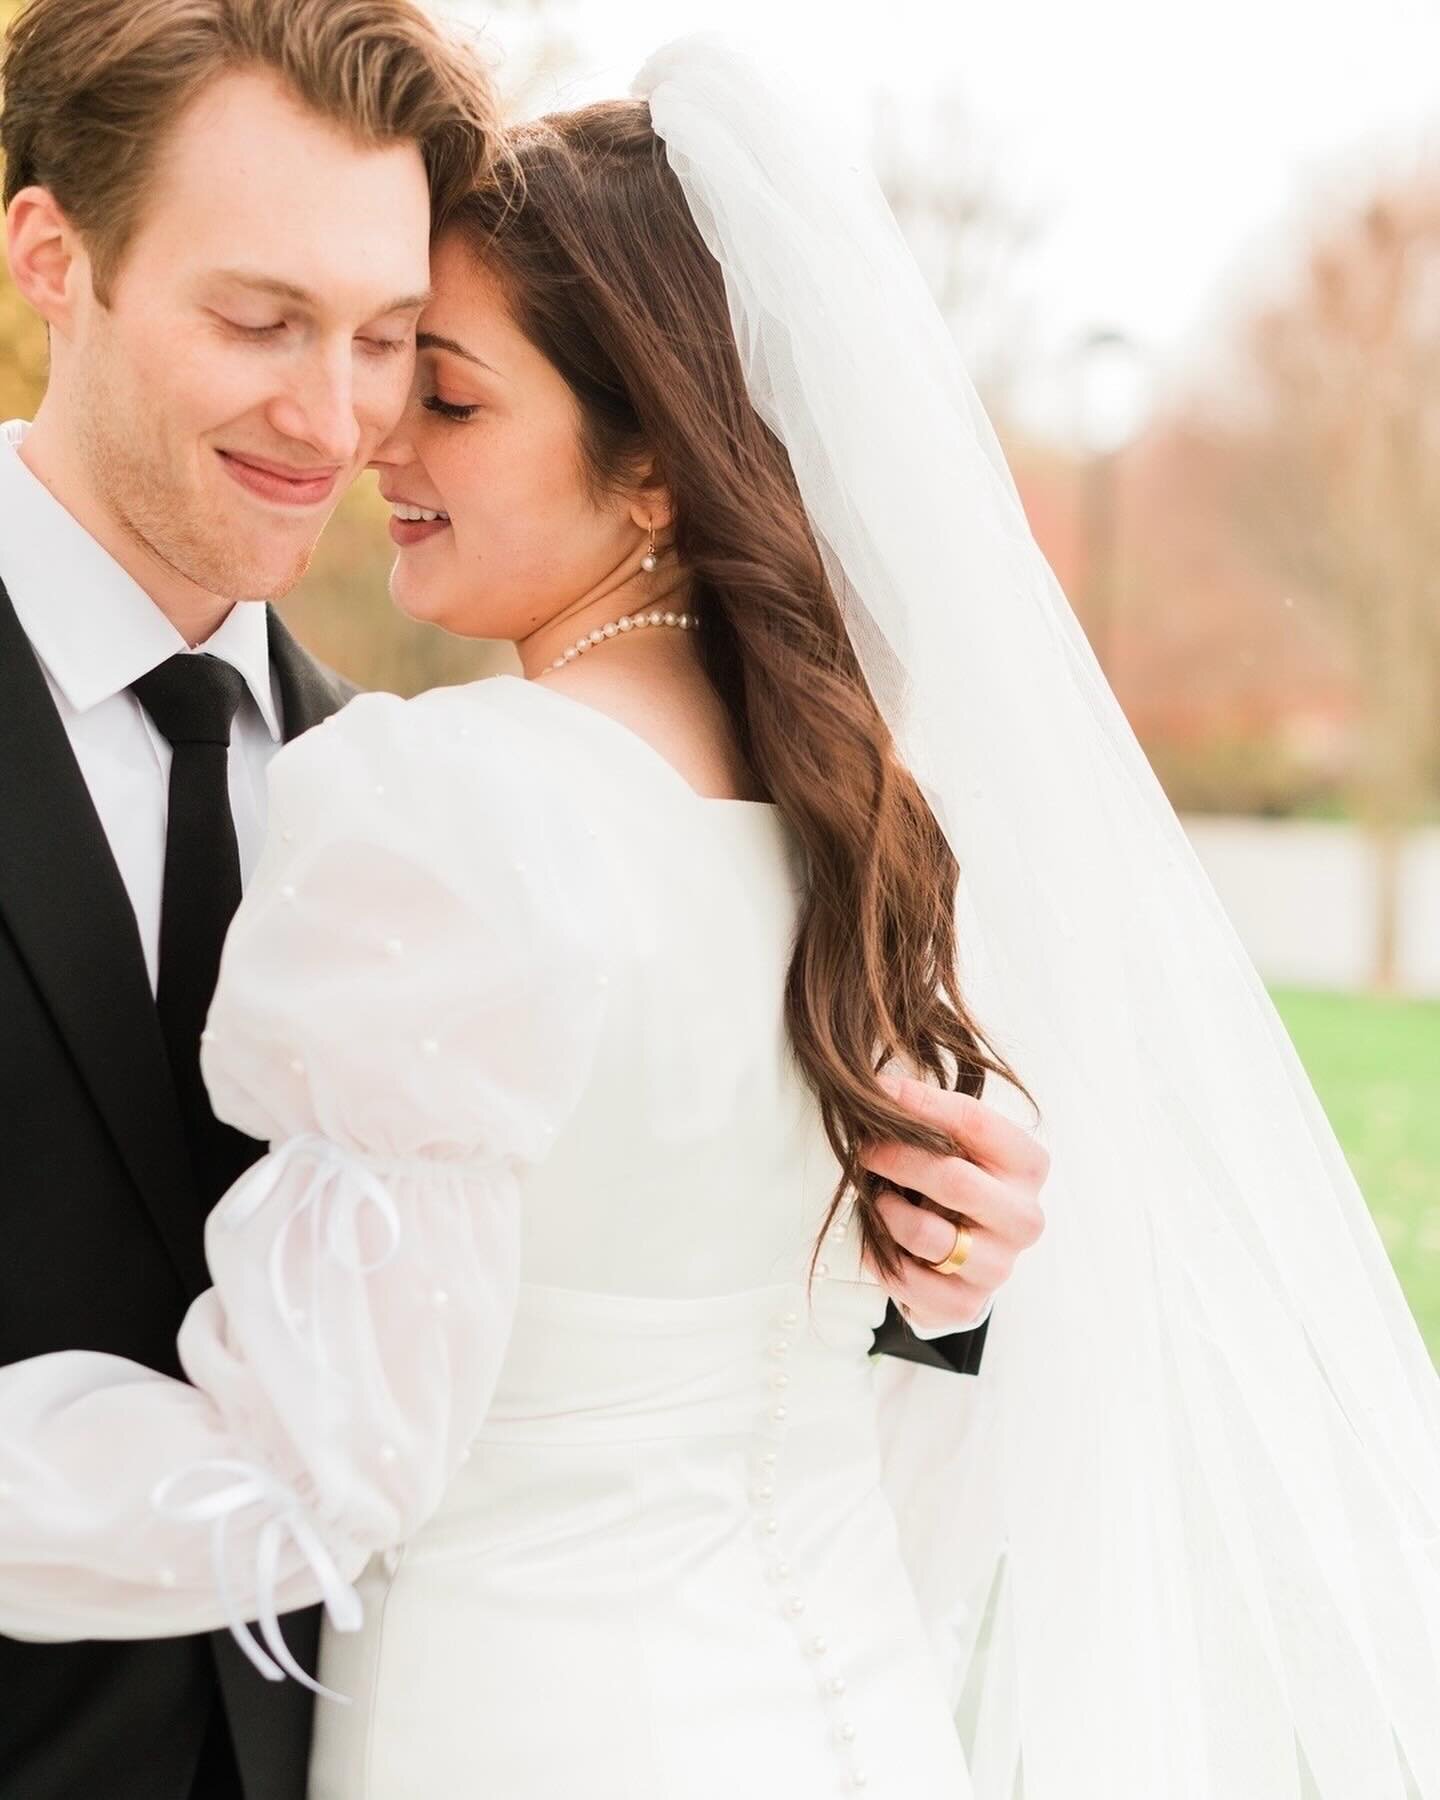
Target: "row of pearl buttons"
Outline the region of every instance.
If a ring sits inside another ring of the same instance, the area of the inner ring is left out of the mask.
[[[775,1498],[775,1481],[789,1413],[782,1397],[791,1380],[784,1365],[791,1353],[793,1335],[800,1323],[800,1314],[792,1310],[781,1313],[773,1323],[777,1334],[767,1347],[770,1358],[781,1365],[770,1373],[768,1385],[775,1397],[760,1433],[765,1447],[758,1452],[758,1467],[751,1495],[760,1516],[756,1522],[763,1546],[774,1559],[767,1562],[766,1574],[777,1585],[782,1610],[800,1632],[807,1601],[792,1586],[792,1568],[779,1542],[780,1522],[769,1509]],[[838,1710],[849,1685],[842,1673],[822,1674],[820,1690],[827,1711],[831,1714],[833,1735],[845,1765],[846,1784],[851,1792],[869,1787],[868,1773],[854,1761],[857,1732],[853,1721]],[[824,1635],[813,1633],[802,1640],[806,1654],[827,1668],[831,1647]],[[848,1235],[848,1227],[838,1219],[828,1236],[839,1241]],[[824,1263],[816,1265],[817,1278],[829,1273]]]

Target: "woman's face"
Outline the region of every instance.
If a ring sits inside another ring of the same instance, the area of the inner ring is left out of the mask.
[[[519,330],[497,285],[453,232],[436,243],[432,261],[433,298],[419,321],[416,385],[404,417],[374,457],[382,492],[392,505],[391,536],[400,548],[390,583],[394,602],[407,614],[460,635],[518,641],[566,611],[645,551],[645,505],[626,495],[595,497],[587,484],[581,451],[579,407],[563,378]],[[406,520],[417,508],[446,515],[436,522]]]

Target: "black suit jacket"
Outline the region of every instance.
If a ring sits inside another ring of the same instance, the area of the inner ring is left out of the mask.
[[[0,582],[0,1244],[0,1363],[71,1347],[106,1351],[177,1376],[176,1337],[185,1309],[209,1283],[203,1249],[204,1210],[189,1163],[133,911],[37,660]],[[188,1800],[212,1709],[224,1704],[248,1800],[304,1800],[312,1701],[298,1682],[266,1683],[223,1631],[200,1637],[128,1643],[31,1644],[0,1638],[0,1800]],[[269,636],[288,740],[336,712],[350,692],[302,652],[272,612]],[[876,1350],[968,1373],[978,1368],[985,1329],[923,1344],[892,1307],[876,1341]],[[313,1668],[320,1615],[313,1609],[287,1617],[286,1633],[302,1663]]]
[[[134,914],[40,667],[0,583],[0,1244],[0,1363],[70,1347],[107,1351],[177,1376],[176,1333],[190,1301],[209,1284],[203,1248],[204,1209],[191,1172]],[[312,1697],[299,1683],[263,1681],[224,1631],[207,1636],[131,1643],[31,1644],[0,1638],[0,1800],[189,1800],[201,1747],[217,1699],[227,1713],[248,1800],[304,1800]],[[287,739],[334,713],[347,691],[301,651],[272,612],[269,638]],[[285,1631],[301,1661],[313,1667],[320,1616],[313,1610],[289,1616]]]

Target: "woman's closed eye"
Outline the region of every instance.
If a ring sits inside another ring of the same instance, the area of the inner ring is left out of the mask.
[[[475,404],[463,405],[447,402],[437,394],[423,396],[422,404],[425,408],[444,418],[459,422],[466,421],[481,409]]]

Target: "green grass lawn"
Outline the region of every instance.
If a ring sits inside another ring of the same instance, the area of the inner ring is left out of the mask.
[[[1367,1198],[1380,1233],[1433,1356],[1440,1362],[1440,1003],[1276,990],[1273,996]]]

